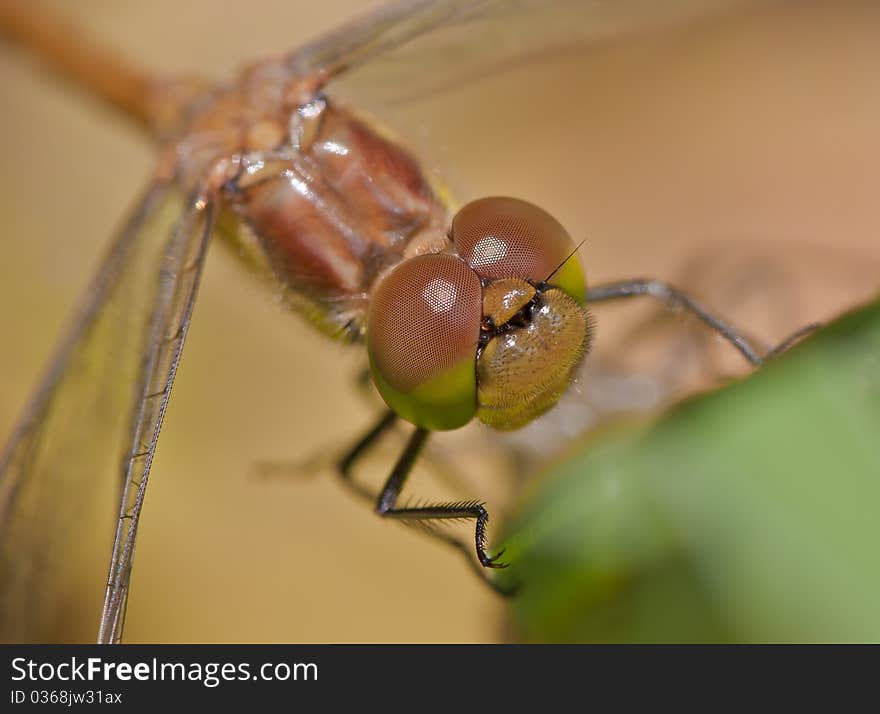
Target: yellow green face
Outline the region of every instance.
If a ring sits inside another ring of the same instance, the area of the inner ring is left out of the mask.
[[[406,420],[429,430],[458,429],[475,417],[497,429],[517,429],[553,406],[566,389],[589,344],[589,318],[584,308],[586,283],[572,240],[558,222],[541,209],[518,199],[496,197],[478,200],[462,208],[453,221],[451,236],[455,254],[445,253],[417,256],[401,263],[378,283],[373,293],[367,324],[367,344],[374,383],[389,407]]]

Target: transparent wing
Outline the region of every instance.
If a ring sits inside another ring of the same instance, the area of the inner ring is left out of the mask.
[[[414,39],[442,26],[461,22],[493,4],[492,0],[397,0],[369,15],[347,23],[321,37],[296,49],[287,56],[286,63],[291,72],[299,76],[319,74],[325,77],[335,76],[409,42]]]
[[[130,446],[125,452],[123,489],[98,637],[99,643],[120,642],[123,628],[133,556],[139,521],[151,467],[168,402],[190,322],[207,249],[214,223],[216,204],[195,197],[180,215],[161,257],[158,288],[151,316],[142,374],[135,397]]]
[[[11,641],[56,640],[65,606],[83,562],[96,552],[106,552],[114,501],[122,494],[100,632],[101,641],[118,641],[121,631],[137,526],[152,459],[193,307],[198,282],[213,221],[213,205],[198,201],[184,207],[173,188],[162,184],[150,190],[111,249],[51,363],[48,374],[10,440],[0,463],[0,548],[3,639]]]
[[[109,547],[113,507],[120,489],[119,458],[129,429],[132,398],[140,369],[149,320],[155,298],[163,241],[179,211],[179,202],[169,185],[156,185],[148,191],[111,247],[56,352],[42,383],[19,422],[0,458],[0,629],[3,641],[55,640],[64,618],[64,607],[78,578],[85,553]]]
[[[624,35],[682,23],[730,6],[747,4],[751,0],[673,0],[665,4],[646,0],[420,0],[397,0],[369,15],[354,20],[292,51],[285,59],[286,68],[295,76],[320,75],[325,81],[341,77],[343,86],[356,89],[352,94],[374,106],[403,103],[463,83],[473,82],[514,65],[528,63],[546,56],[620,39]]]
[[[539,62],[549,56],[579,51],[668,26],[678,26],[725,8],[746,4],[751,0],[674,0],[662,4],[644,0],[447,0],[437,1],[399,2],[362,21],[355,22],[291,54],[290,66],[337,75],[346,70],[340,84],[352,88],[352,95],[375,106],[408,103],[458,86],[479,82],[492,74],[510,71],[511,67]],[[440,120],[453,121],[448,115]]]

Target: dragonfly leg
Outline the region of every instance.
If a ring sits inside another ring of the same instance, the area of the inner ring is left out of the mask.
[[[718,316],[709,312],[687,295],[676,288],[662,281],[649,279],[636,279],[596,286],[587,290],[587,303],[641,296],[653,297],[671,306],[687,310],[733,346],[754,366],[762,365],[765,360],[776,356],[787,349],[800,339],[817,328],[819,324],[812,324],[798,330],[763,356],[739,330]]]
[[[470,548],[458,539],[448,534],[426,528],[428,534],[454,548],[462,554],[480,578],[497,592],[504,595],[511,595],[514,588],[501,585],[487,576],[484,567],[506,567],[497,561],[501,553],[492,558],[486,555],[484,543],[488,514],[482,506],[476,503],[442,504],[423,508],[395,509],[394,505],[407,477],[424,446],[430,432],[423,429],[416,430],[394,468],[379,496],[353,480],[353,467],[378,441],[381,436],[397,421],[395,412],[388,411],[351,449],[338,463],[338,472],[343,483],[359,497],[377,504],[376,508],[380,515],[398,519],[404,522],[424,524],[432,520],[457,520],[475,518],[477,522],[475,539],[479,563],[472,557]]]
[[[353,480],[353,467],[371,448],[377,444],[382,435],[394,425],[398,417],[393,411],[387,410],[379,420],[348,452],[337,464],[337,471],[344,485],[359,497],[371,502],[375,500],[375,495],[371,490]]]
[[[489,517],[488,513],[481,503],[472,501],[423,505],[416,507],[395,507],[404,484],[430,433],[428,430],[419,427],[415,430],[402,454],[395,465],[376,502],[376,512],[383,517],[392,518],[413,524],[417,522],[428,523],[434,521],[476,519],[475,536],[476,557],[484,568],[502,568],[507,566],[499,561],[503,551],[491,557],[485,552],[486,527]],[[450,542],[449,538],[444,534],[433,531],[428,531],[437,537]],[[459,541],[451,540],[456,546],[463,547]]]
[[[765,360],[775,357],[783,353],[802,339],[823,326],[821,322],[815,322],[807,325],[797,330],[769,351],[764,357]]]

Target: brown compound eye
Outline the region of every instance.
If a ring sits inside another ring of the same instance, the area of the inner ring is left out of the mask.
[[[397,414],[417,425],[430,429],[452,429],[463,425],[472,419],[476,411],[476,355],[480,331],[482,304],[481,284],[478,275],[461,259],[446,253],[416,256],[403,262],[382,279],[373,292],[367,322],[367,343],[373,377],[378,390],[386,402]]]
[[[520,199],[505,197],[490,197],[474,201],[464,206],[456,215],[452,224],[452,237],[457,252],[480,277],[490,279],[519,278],[537,283],[546,280],[553,274],[551,282],[564,290],[580,303],[584,302],[585,282],[577,256],[570,257],[576,248],[565,228],[551,215],[539,207]]]

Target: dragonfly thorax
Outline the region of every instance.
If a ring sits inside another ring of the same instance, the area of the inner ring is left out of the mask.
[[[228,219],[221,222],[221,234],[233,244],[234,253],[275,276],[290,304],[299,309],[312,323],[337,336],[362,337],[367,296],[377,277],[391,266],[417,252],[440,249],[447,241],[448,214],[411,153],[320,93],[318,85],[294,81],[273,62],[265,62],[249,68],[235,85],[218,90],[194,110],[181,140],[174,144],[179,177],[185,188],[215,162],[224,159],[239,166],[238,175],[224,186],[220,197]]]

